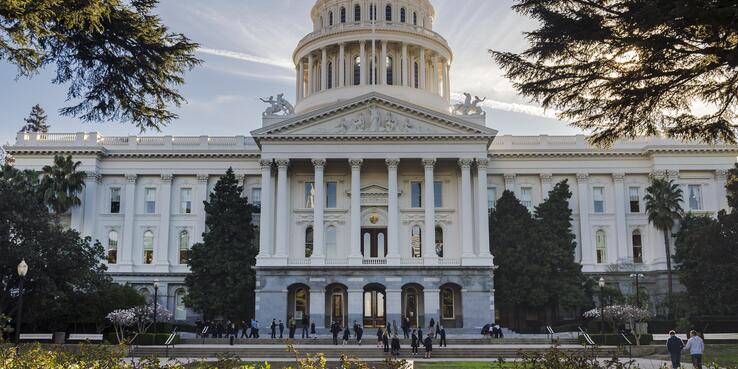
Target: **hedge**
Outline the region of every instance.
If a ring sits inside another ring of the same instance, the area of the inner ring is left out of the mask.
[[[162,333],[156,334],[148,333],[136,336],[136,340],[131,344],[140,345],[164,345],[170,334],[168,333]],[[108,333],[106,336],[106,341],[112,344],[119,344],[117,337],[115,333]],[[177,334],[174,339],[173,344],[180,344],[180,338]],[[127,337],[128,340],[133,337]]]
[[[597,345],[601,345],[612,346],[623,345],[627,343],[620,334],[590,334],[590,336]],[[653,341],[653,335],[649,334],[642,334],[640,340],[640,345],[650,345]],[[630,334],[629,333],[628,338],[635,346],[636,342],[636,339],[634,335]],[[585,340],[583,335],[579,335],[579,344],[585,344]]]

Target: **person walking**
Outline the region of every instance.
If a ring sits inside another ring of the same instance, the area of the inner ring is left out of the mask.
[[[409,337],[409,330],[407,317],[403,317],[401,321],[401,329],[403,333],[403,337],[404,339],[408,339]]]
[[[272,339],[276,339],[276,335],[277,323],[276,319],[273,319],[270,325],[270,329],[271,333],[270,338]]]
[[[439,321],[436,325],[434,338],[438,338],[436,337],[440,336],[441,324]]]
[[[313,321],[311,321],[310,326],[310,334],[313,339],[317,339],[317,336],[315,322]]]
[[[377,348],[381,347],[382,341],[383,331],[381,327],[379,327],[378,326],[376,336],[377,334]]]
[[[435,335],[435,323],[436,325],[434,318],[431,318],[430,322],[429,323],[429,334],[434,335]],[[435,339],[435,336],[434,337]]]
[[[248,336],[248,324],[245,320],[241,322],[241,331],[240,338],[247,338]]]
[[[357,333],[356,334],[356,338],[358,345],[361,345],[362,341],[363,334],[364,330],[362,326],[358,324],[357,325],[357,330],[356,328]]]
[[[681,355],[685,345],[681,339],[677,337],[676,332],[673,330],[669,332],[669,337],[666,344],[667,350],[670,355],[673,369],[681,368]]]
[[[401,347],[400,345],[400,341],[397,335],[396,334],[392,336],[391,347],[391,354],[394,359],[395,359],[399,356]]]
[[[419,346],[420,340],[415,329],[413,329],[411,335],[411,345],[412,357],[417,356],[418,352],[418,348]]]
[[[331,331],[333,338],[334,345],[338,345],[338,336],[341,331],[341,328],[339,323],[334,321],[331,327]]]
[[[348,344],[348,342],[350,338],[350,330],[348,326],[344,328],[343,335],[342,344],[344,345]]]
[[[303,314],[302,320],[301,321],[302,325],[301,338],[305,339],[309,338],[309,332],[310,320],[308,314]]]
[[[385,329],[384,331],[383,329],[382,339],[383,349],[384,353],[389,353],[389,348],[390,350],[389,343],[389,330]]]
[[[294,318],[290,317],[288,322],[289,336],[290,339],[294,339],[295,338],[296,326],[296,321]]]
[[[281,320],[280,319],[278,323],[279,333],[279,339],[283,339],[283,334],[285,326],[283,321]]]
[[[260,332],[259,334],[260,325],[258,321],[254,319],[252,322],[252,333],[253,337],[257,339],[260,338]]]
[[[447,347],[447,340],[445,328],[439,324],[438,327],[438,334],[440,338],[439,347]]]
[[[430,331],[424,341],[425,355],[424,357],[427,359],[430,359],[432,354],[433,333],[431,332]]]
[[[689,350],[691,357],[692,362],[694,369],[702,369],[702,360],[704,352],[705,345],[703,340],[694,329],[690,333],[690,337],[684,349],[685,350]]]

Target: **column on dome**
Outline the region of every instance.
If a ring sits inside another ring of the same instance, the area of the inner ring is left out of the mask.
[[[339,47],[339,77],[338,79],[339,83],[339,87],[343,87],[346,85],[345,76],[345,44],[340,42]]]
[[[590,213],[589,200],[589,173],[577,173],[578,192],[578,196],[580,228],[580,236],[581,264],[594,264],[594,251],[591,238],[591,231],[589,217]]]
[[[420,89],[426,89],[426,67],[425,52],[425,48],[421,47],[420,46],[419,55],[419,66],[420,70],[419,72],[420,78],[419,85]]]
[[[438,80],[438,57],[434,54],[431,61],[432,69],[431,84],[432,84],[431,88],[431,92],[438,94],[438,89],[439,85]]]
[[[327,66],[328,64],[327,47],[323,47],[321,51],[321,88],[320,86],[321,91],[324,91],[328,89],[328,70]]]
[[[444,97],[448,100],[450,100],[450,64],[448,60],[444,60],[443,64],[444,76]]]
[[[462,254],[463,258],[474,258],[473,243],[473,235],[472,200],[471,171],[472,159],[463,158],[458,160],[458,163],[461,169],[461,208]]]
[[[728,208],[726,184],[729,172],[728,170],[715,170],[715,176],[716,202],[716,212]]]
[[[99,173],[95,172],[87,172],[85,177],[84,200],[83,205],[84,209],[83,222],[83,228],[82,232],[83,236],[88,236],[92,237],[94,236],[97,217],[97,190],[101,177]]]
[[[384,85],[388,85],[387,76],[387,41],[385,39],[381,43],[381,51],[379,63],[380,67],[379,78],[380,84]]]
[[[276,161],[278,172],[277,180],[276,227],[275,257],[280,258],[287,258],[288,256],[287,252],[288,232],[288,215],[289,209],[288,182],[287,171],[290,161],[287,159],[281,159]]]
[[[366,85],[367,70],[366,49],[365,41],[361,40],[360,42],[359,40],[360,58],[360,85]]]
[[[258,258],[267,258],[273,256],[273,247],[271,239],[273,234],[272,228],[272,224],[274,217],[272,199],[272,160],[262,158],[259,162],[261,169],[261,204],[260,217],[259,240],[260,250],[259,248]]]
[[[315,186],[314,213],[313,229],[314,233],[313,246],[312,264],[320,265],[324,263],[325,259],[324,230],[324,223],[325,193],[324,171],[326,163],[326,159],[313,159],[312,162],[314,166],[314,182]]]
[[[428,158],[430,159],[423,159],[424,171],[424,191],[423,195],[424,203],[424,230],[422,244],[422,253],[425,265],[433,265],[437,263],[437,255],[435,251],[435,207],[434,184],[434,167],[436,163],[436,159]]]
[[[298,66],[297,90],[298,101],[299,100],[303,99],[305,96],[305,83],[304,78],[305,80],[304,71],[304,63],[302,59],[300,59]]]
[[[436,59],[437,71],[437,76],[438,80],[436,85],[438,86],[437,90],[437,94],[440,96],[445,96],[444,91],[445,87],[444,78],[445,71],[443,65],[443,59],[440,57]]]
[[[361,174],[361,168],[363,163],[363,159],[351,159],[349,161],[351,168],[351,207],[350,211],[351,225],[350,235],[351,235],[349,262],[352,264],[361,264],[362,260],[361,249]]]
[[[408,77],[409,73],[409,65],[410,65],[408,57],[408,48],[407,44],[403,43],[402,44],[401,48],[402,52],[402,85],[408,87],[409,87],[409,81]]]
[[[617,253],[613,258],[608,257],[609,261],[613,262],[619,259],[624,259],[629,257],[630,252],[628,252],[629,238],[629,233],[626,228],[626,207],[627,203],[626,198],[627,195],[624,183],[625,173],[614,173],[612,174],[615,190],[614,195],[615,205],[614,209],[616,220],[616,231]]]
[[[171,199],[173,174],[161,174],[161,204],[158,210],[160,214],[160,224],[159,241],[155,246],[154,254],[156,269],[162,271],[168,271],[169,247],[171,211]]]
[[[125,193],[125,201],[123,234],[123,246],[121,249],[121,266],[131,266],[133,263],[134,228],[134,224],[136,197],[136,188],[137,174],[128,174],[124,177],[126,178]]]
[[[484,201],[477,201],[477,227],[479,234],[479,238],[478,255],[483,258],[490,258],[491,256],[489,240],[489,226],[487,202],[488,170],[489,159],[485,158],[477,158],[477,169],[478,173],[477,178],[477,183],[478,187],[477,192]]]
[[[308,54],[308,62],[307,91],[305,95],[307,96],[311,96],[313,94],[314,90],[314,84],[313,86],[314,80],[313,74],[314,68],[314,62],[312,54]]]
[[[398,197],[399,193],[398,182],[398,168],[400,161],[399,159],[387,159],[386,162],[388,169],[388,253],[387,258],[389,264],[398,264],[400,259],[399,246],[399,201]]]
[[[203,238],[202,234],[205,232],[205,223],[206,217],[205,208],[203,203],[208,199],[208,185],[209,175],[205,174],[201,174],[197,176],[198,187],[196,191],[196,197],[194,206],[196,210],[196,218],[197,218],[194,229],[194,237],[195,243],[202,242]]]

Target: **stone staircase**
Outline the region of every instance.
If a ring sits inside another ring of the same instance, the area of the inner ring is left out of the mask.
[[[550,345],[551,340],[544,337],[513,337],[515,338],[495,339],[473,338],[458,338],[448,339],[449,345]],[[323,345],[328,346],[333,344],[332,338],[324,338],[314,339],[296,339],[292,340],[284,339],[234,339],[234,345],[285,345],[288,343],[295,345]],[[180,345],[229,345],[231,341],[227,338],[186,338],[180,340]],[[560,345],[578,345],[578,338],[559,337],[557,340]],[[365,336],[362,344],[371,346],[376,345],[376,337],[372,336],[367,337]],[[401,345],[409,347],[410,341],[402,338]],[[348,345],[356,345],[355,339],[351,339]],[[435,339],[434,345],[438,344],[439,340]]]

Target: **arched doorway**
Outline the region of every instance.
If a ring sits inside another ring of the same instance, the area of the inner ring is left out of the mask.
[[[403,318],[407,317],[411,327],[419,327],[424,325],[424,310],[423,291],[423,287],[417,284],[409,284],[402,287],[402,314]]]
[[[448,283],[441,286],[439,295],[440,319],[441,324],[446,328],[463,328],[463,317],[461,288],[458,284]]]
[[[378,285],[369,285],[364,288],[363,303],[363,323],[364,327],[371,328],[382,327],[386,326],[386,298],[384,286]]]
[[[294,284],[288,288],[288,304],[287,317],[285,318],[285,322],[289,321],[290,317],[296,320],[298,326],[301,327],[301,321],[304,316],[309,317],[309,287],[303,284]]]
[[[348,324],[348,316],[347,312],[348,306],[347,291],[347,287],[341,284],[332,284],[326,287],[326,312],[325,327],[329,328],[333,322],[338,322],[345,328]]]

